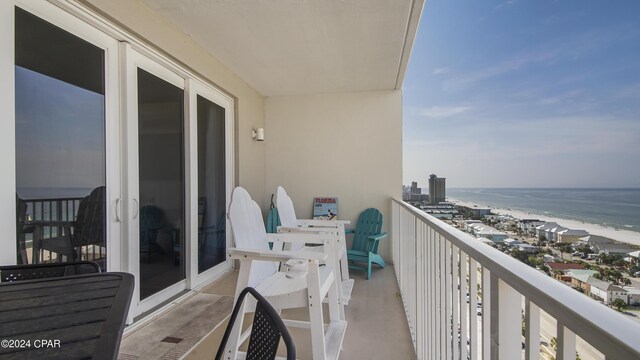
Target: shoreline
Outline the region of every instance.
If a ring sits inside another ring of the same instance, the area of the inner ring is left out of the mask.
[[[448,199],[448,201],[460,206],[489,208],[494,213],[500,215],[510,215],[518,219],[535,218],[539,219],[540,221],[555,222],[564,227],[576,230],[584,230],[588,232],[592,235],[597,235],[606,237],[622,243],[640,246],[640,232],[629,230],[609,227],[599,224],[584,222],[577,220],[559,218],[533,212],[528,212],[503,208],[499,208],[487,206],[481,204],[453,199]]]

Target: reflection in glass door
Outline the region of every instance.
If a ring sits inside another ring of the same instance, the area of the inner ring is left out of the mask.
[[[184,236],[184,183],[183,108],[184,94],[183,90],[139,68],[137,72],[138,96],[138,150],[139,172],[139,237],[140,301],[180,281],[185,279]]]
[[[197,99],[197,137],[198,159],[198,273],[202,273],[226,260],[226,221],[225,217],[226,201],[225,131],[225,109],[198,94]]]
[[[93,260],[106,270],[105,212],[106,178],[105,123],[105,52],[100,48],[19,8],[15,8],[16,187],[17,264],[57,261]]]

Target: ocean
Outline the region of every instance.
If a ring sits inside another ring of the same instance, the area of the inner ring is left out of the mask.
[[[449,199],[475,203],[481,206],[516,210],[553,217],[593,223],[615,228],[640,232],[640,189],[611,189],[561,188],[447,188],[447,195]]]

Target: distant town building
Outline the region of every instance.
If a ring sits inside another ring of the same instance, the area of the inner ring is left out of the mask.
[[[629,305],[635,306],[639,306],[640,304],[640,289],[633,287],[623,287],[623,289],[627,291],[628,295]]]
[[[419,194],[421,193],[421,189],[417,187],[417,181],[416,183],[415,181],[411,183],[411,189],[410,187],[411,194]]]
[[[584,244],[589,245],[602,244],[609,244],[614,243],[614,240],[612,239],[597,235],[591,235],[580,238],[579,244]]]
[[[625,255],[638,249],[633,246],[621,243],[612,243],[608,244],[604,244],[596,244],[591,246],[591,250],[596,254],[602,254],[611,255],[616,254],[621,255]]]
[[[557,233],[557,240],[558,242],[567,243],[577,243],[581,238],[589,235],[588,231],[582,230],[565,229]]]
[[[605,303],[610,304],[617,298],[622,299],[627,305],[629,301],[628,296],[628,291],[621,287],[602,280],[597,279],[591,275],[587,281],[590,285],[590,295],[595,298],[603,300]]]
[[[546,222],[536,227],[536,231],[535,236],[539,239],[544,236],[546,240],[550,240],[547,236],[547,235],[546,231],[555,228],[559,226],[557,223],[553,222]]]
[[[445,182],[446,178],[438,178],[435,174],[431,174],[429,178],[429,203],[433,205],[437,205],[441,202],[446,202],[446,187]]]

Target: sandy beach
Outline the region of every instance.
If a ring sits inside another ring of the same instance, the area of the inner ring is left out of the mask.
[[[551,217],[546,215],[527,212],[509,209],[489,207],[484,205],[450,199],[449,201],[462,206],[488,208],[494,213],[502,215],[510,215],[519,219],[538,219],[542,221],[555,222],[566,228],[578,230],[585,230],[591,234],[603,236],[617,241],[640,246],[640,232],[609,227],[597,224],[583,222],[575,220]]]

